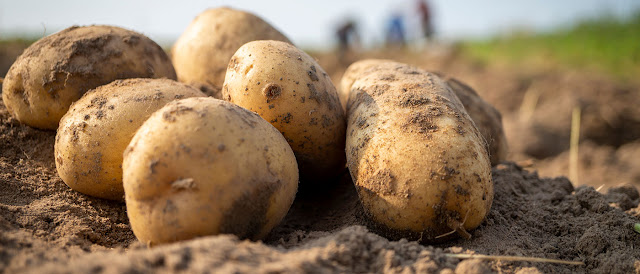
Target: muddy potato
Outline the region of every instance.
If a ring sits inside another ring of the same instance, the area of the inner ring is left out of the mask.
[[[242,46],[231,59],[223,88],[224,99],[257,113],[281,131],[291,146],[297,158],[302,184],[306,186],[321,186],[336,178],[345,168],[344,144],[346,127],[344,113],[340,105],[335,87],[328,76],[312,57],[288,43],[276,41],[253,41]]]
[[[491,167],[484,140],[466,112],[460,101],[439,77],[414,67],[394,62],[381,62],[359,75],[352,86],[348,104],[349,108],[346,149],[348,166],[364,208],[371,220],[391,237],[399,236],[426,239],[434,239],[451,231],[457,231],[461,236],[470,237],[468,231],[478,226],[489,212],[493,198],[493,186],[491,176]]]
[[[493,106],[484,100],[469,86],[456,79],[437,74],[441,78],[442,78],[460,100],[466,111],[474,122],[476,126],[489,145],[489,153],[492,166],[497,164],[506,159],[508,151],[508,146],[502,123],[502,118],[500,112],[496,110]],[[376,68],[375,64],[381,64],[393,62],[389,60],[379,59],[366,59],[354,63],[346,70],[341,79],[339,92],[341,101],[346,111],[346,105],[351,87],[360,74],[367,73]]]
[[[175,43],[172,50],[172,57],[179,81],[187,83],[198,87],[210,96],[221,98],[220,90],[224,81],[227,65],[232,55],[245,43],[256,40],[277,40],[291,43],[286,37],[264,20],[250,13],[224,7],[209,9],[203,12],[195,18]]]
[[[170,79],[128,79],[118,80],[90,91],[72,105],[69,111],[62,117],[56,137],[54,152],[58,174],[68,186],[75,190],[85,194],[101,198],[116,200],[124,200],[124,193],[122,182],[122,169],[123,153],[136,131],[151,114],[172,100],[190,97],[203,97],[207,95],[194,88]]]
[[[164,243],[222,233],[233,233],[241,238],[260,239],[283,219],[292,203],[297,190],[298,172],[294,154],[284,138],[274,127],[254,113],[225,101],[212,98],[190,98],[172,102],[152,115],[138,131],[124,153],[123,177],[127,210],[133,232],[140,241],[150,244]]]
[[[3,100],[10,113],[21,122],[30,126],[45,129],[56,129],[60,119],[67,111],[71,103],[79,99],[86,91],[111,82],[116,79],[137,78],[163,78],[176,79],[175,71],[166,53],[153,41],[141,34],[117,27],[97,26],[71,27],[41,39],[28,47],[9,69],[2,87]]]
[[[483,99],[469,86],[454,78],[448,77],[441,77],[452,90],[460,100],[466,111],[472,119],[482,135],[488,143],[488,150],[492,167],[507,159],[508,145],[502,123],[502,117],[499,111]]]

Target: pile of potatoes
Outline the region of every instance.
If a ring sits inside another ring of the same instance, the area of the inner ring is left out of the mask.
[[[172,48],[172,61],[158,45],[142,34],[112,26],[72,27],[42,39],[32,45],[17,59],[4,80],[2,92],[4,104],[17,120],[32,127],[57,130],[54,150],[56,167],[61,178],[72,189],[91,196],[125,202],[132,229],[139,240],[150,245],[168,243],[202,236],[229,233],[255,240],[265,237],[286,215],[299,189],[325,190],[333,185],[348,167],[369,221],[387,235],[433,240],[456,233],[464,237],[482,222],[490,209],[493,197],[491,166],[505,159],[506,149],[500,114],[469,87],[454,79],[441,77],[411,66],[387,60],[364,60],[349,66],[337,90],[327,74],[312,57],[296,47],[280,32],[253,14],[228,8],[206,10],[194,20]]]

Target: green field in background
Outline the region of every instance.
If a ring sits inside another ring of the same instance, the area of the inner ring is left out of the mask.
[[[582,68],[598,70],[604,73],[609,73],[624,79],[634,79],[640,77],[640,12],[636,12],[634,16],[624,21],[608,17],[584,21],[568,29],[558,30],[548,33],[519,33],[484,41],[469,41],[462,43],[463,53],[485,64],[500,62],[505,62],[513,64],[529,64],[542,63],[559,65],[571,68]]]

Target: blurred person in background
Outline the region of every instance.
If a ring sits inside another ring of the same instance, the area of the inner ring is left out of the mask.
[[[387,24],[386,39],[386,47],[404,47],[406,44],[406,40],[405,25],[403,16],[401,12],[396,11],[391,14],[388,20]]]
[[[417,0],[417,9],[420,20],[422,30],[422,34],[426,41],[429,41],[433,35],[434,32],[432,22],[431,11],[429,3],[425,0]]]
[[[340,62],[344,62],[351,63],[347,60],[355,53],[355,49],[358,47],[359,41],[359,37],[356,23],[354,19],[348,19],[338,27],[335,34],[338,40],[338,57]]]

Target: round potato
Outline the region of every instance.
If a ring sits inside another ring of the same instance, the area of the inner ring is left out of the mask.
[[[153,41],[139,33],[113,26],[89,26],[85,27],[72,27],[41,39],[28,47],[9,69],[2,87],[3,100],[10,113],[19,121],[30,126],[43,129],[56,129],[60,119],[67,111],[72,102],[76,101],[87,91],[118,79],[135,78],[165,78],[176,79],[175,71],[166,53]]]
[[[340,105],[335,87],[328,76],[312,57],[288,43],[276,41],[253,41],[242,46],[231,58],[223,87],[223,99],[255,112],[280,130],[293,149],[299,166],[302,186],[320,186],[338,177],[345,169],[345,160],[344,147],[346,126],[344,113]]]
[[[122,169],[123,153],[136,131],[151,114],[172,100],[190,97],[203,97],[207,95],[194,88],[170,79],[129,79],[118,80],[90,91],[72,105],[70,109],[62,118],[57,132],[54,151],[56,166],[59,175],[68,186],[75,190],[85,194],[101,198],[116,200],[124,200],[124,190],[122,184]]]
[[[493,186],[491,178],[491,167],[485,142],[459,100],[440,78],[423,70],[396,62],[382,62],[371,65],[366,72],[359,75],[350,89],[348,107],[349,111],[346,146],[348,167],[364,208],[371,220],[391,237],[400,236],[426,240],[434,239],[451,231],[457,231],[460,236],[469,237],[468,231],[478,226],[489,212],[493,198]]]
[[[230,59],[239,47],[248,42],[256,40],[277,40],[291,43],[289,39],[262,19],[250,13],[224,7],[205,10],[195,18],[175,43],[172,50],[172,57],[179,81],[194,85],[209,95],[219,99],[221,98],[220,90],[224,81],[226,69]]]
[[[294,200],[298,183],[298,171],[294,154],[284,138],[274,127],[254,113],[233,104],[213,98],[188,98],[170,103],[155,113],[141,126],[124,153],[123,178],[127,210],[133,232],[139,240],[151,245],[189,239],[200,236],[227,233],[234,234],[241,238],[260,239],[282,220]]]
[[[440,74],[436,74],[446,82],[446,84],[460,100],[465,109],[489,145],[489,153],[492,167],[507,159],[508,147],[502,123],[502,118],[500,112],[496,110],[493,106],[481,98],[472,88],[458,80],[453,78],[444,76]],[[376,69],[376,65],[393,62],[392,60],[376,59],[366,59],[354,63],[348,67],[341,79],[339,92],[342,105],[345,110],[351,88],[356,79],[363,73],[368,73]]]

